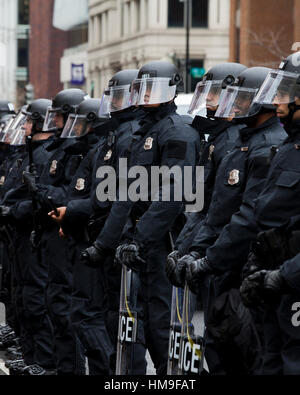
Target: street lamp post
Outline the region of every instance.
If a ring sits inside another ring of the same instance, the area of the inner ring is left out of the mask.
[[[179,0],[180,2],[184,2],[184,9],[186,33],[186,51],[185,72],[186,80],[185,83],[185,93],[189,93],[190,89],[190,36],[191,20],[192,0]]]

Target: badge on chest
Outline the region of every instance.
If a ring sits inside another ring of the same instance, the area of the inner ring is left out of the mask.
[[[147,138],[145,143],[144,148],[146,151],[151,150],[153,146],[153,138],[149,137],[150,138]]]
[[[235,185],[239,183],[240,177],[240,171],[235,169],[233,170],[229,173],[228,184],[231,185]]]
[[[81,178],[80,177],[77,181],[75,188],[75,189],[79,191],[83,191],[85,188],[85,179]]]
[[[58,162],[57,160],[53,160],[50,167],[50,174],[52,175],[56,175],[57,170]]]

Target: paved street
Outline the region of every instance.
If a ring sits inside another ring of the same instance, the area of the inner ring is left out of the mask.
[[[0,375],[6,375],[8,374],[8,370],[5,367],[5,351],[0,351]],[[148,354],[147,357],[148,367],[147,374],[152,375],[156,374],[155,373],[155,370],[151,360]],[[5,322],[5,311],[4,306],[1,302],[0,305],[0,324],[6,323]]]

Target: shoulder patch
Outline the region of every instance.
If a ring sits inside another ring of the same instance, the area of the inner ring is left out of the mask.
[[[167,154],[168,158],[170,158],[181,159],[181,160],[185,159],[186,155],[187,147],[187,143],[183,141],[177,140],[169,140],[167,144]]]
[[[265,178],[267,175],[269,170],[270,164],[270,162],[269,157],[255,157],[253,160],[254,169],[253,176],[259,178]]]

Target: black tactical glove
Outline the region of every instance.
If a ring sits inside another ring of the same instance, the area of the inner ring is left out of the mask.
[[[186,261],[186,280],[190,290],[195,294],[199,294],[200,288],[201,283],[206,275],[213,272],[208,260],[207,257],[201,258],[198,253],[193,252],[187,257],[189,257]]]
[[[264,282],[264,300],[265,302],[270,304],[279,302],[280,298],[280,297],[287,289],[287,287],[284,279],[282,275],[281,274],[280,270],[276,270],[272,271],[267,271],[265,275]]]
[[[99,268],[105,261],[108,256],[108,250],[101,247],[94,243],[92,246],[84,250],[81,254],[81,259],[82,263],[89,267],[94,268]]]
[[[126,265],[129,269],[131,269],[135,271],[139,271],[142,265],[146,263],[145,259],[143,259],[141,255],[142,249],[142,247],[135,242],[133,242],[129,244],[125,244],[121,245],[117,248],[115,258],[118,263]]]
[[[264,262],[261,260],[259,256],[258,257],[254,251],[251,251],[249,254],[247,262],[242,271],[242,279],[245,279],[258,271],[262,270],[264,266]]]
[[[245,306],[249,308],[252,307],[256,307],[260,305],[263,301],[263,290],[266,271],[259,271],[247,277],[243,282],[240,288],[240,292],[242,301]]]
[[[24,185],[25,183],[28,187],[30,193],[36,193],[38,189],[36,184],[37,184],[38,179],[36,170],[34,169],[30,169],[30,167],[28,165],[23,173],[23,177]],[[33,171],[30,171],[31,170]]]
[[[240,289],[241,296],[242,300],[246,307],[257,307],[260,303],[274,304],[278,303],[282,294],[287,290],[287,286],[281,274],[280,270],[269,271],[263,270],[250,276],[244,280]]]
[[[166,269],[165,267],[167,277],[172,285],[176,287],[183,288],[184,288],[185,282],[185,264],[182,260],[179,264],[179,260],[180,256],[179,251],[173,251],[167,258]]]

